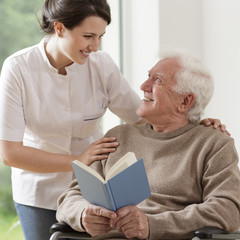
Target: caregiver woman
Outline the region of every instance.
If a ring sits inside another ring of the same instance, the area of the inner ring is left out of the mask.
[[[101,118],[108,108],[125,122],[134,123],[139,120],[135,112],[140,102],[138,95],[132,90],[109,55],[104,52],[98,50],[105,30],[111,19],[109,6],[105,0],[46,0],[42,12],[42,28],[46,35],[40,43],[20,51],[7,58],[4,63],[1,74],[0,93],[0,123],[1,157],[6,165],[12,166],[12,175],[13,197],[26,240],[49,240],[49,227],[56,221],[55,212],[57,199],[67,186],[73,177],[71,161],[77,159],[88,165],[95,161],[107,158],[107,153],[115,151],[117,144],[114,138],[102,138],[100,123]]]

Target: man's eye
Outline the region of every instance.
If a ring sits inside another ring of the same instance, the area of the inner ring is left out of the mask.
[[[84,35],[85,38],[91,38],[93,36],[89,35]]]
[[[163,80],[157,77],[155,80],[155,82],[157,82],[159,84],[163,84]]]

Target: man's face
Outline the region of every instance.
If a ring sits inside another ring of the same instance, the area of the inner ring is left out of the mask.
[[[172,90],[173,87],[176,83],[174,77],[176,72],[180,67],[175,58],[169,58],[159,61],[149,72],[149,77],[140,87],[143,92],[144,90],[144,98],[141,103],[141,104],[137,110],[137,114],[151,123],[159,123],[159,120],[164,121],[168,121],[168,119],[172,119],[177,113],[177,108],[179,104],[181,95],[178,94]]]

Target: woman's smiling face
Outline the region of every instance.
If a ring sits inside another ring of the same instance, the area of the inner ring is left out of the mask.
[[[62,32],[62,37],[59,42],[59,48],[62,54],[62,56],[66,58],[66,60],[74,62],[79,64],[83,64],[87,61],[88,56],[92,51],[96,52],[101,44],[101,39],[105,31],[107,24],[105,20],[100,17],[94,16],[90,16],[85,19],[82,23],[71,30],[69,30],[63,27]]]

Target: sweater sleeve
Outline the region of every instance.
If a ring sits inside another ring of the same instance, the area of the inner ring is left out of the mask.
[[[71,184],[67,191],[66,191],[62,194],[58,200],[58,207],[56,217],[59,223],[60,222],[64,222],[66,223],[74,229],[78,231],[83,232],[84,230],[82,226],[81,225],[81,218],[83,210],[90,204],[81,196],[79,187],[76,179]]]
[[[197,203],[186,206],[184,209],[172,211],[168,211],[157,214],[148,214],[150,226],[150,239],[169,238],[173,238],[181,236],[183,238],[192,238],[195,230],[207,226],[213,226],[225,229],[230,232],[238,229],[240,225],[240,175],[238,167],[238,156],[232,140],[227,143],[212,155],[205,163],[202,179],[202,202]]]
[[[56,217],[59,222],[64,222],[68,224],[70,226],[77,231],[84,232],[85,232],[81,224],[81,220],[82,214],[85,208],[91,204],[88,201],[83,198],[76,178],[71,183],[68,189],[64,192],[62,194],[59,198],[57,204],[57,210]],[[97,161],[90,166],[100,174],[104,174],[102,172],[102,162],[98,161]]]

